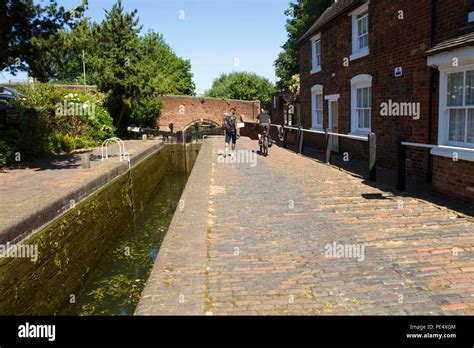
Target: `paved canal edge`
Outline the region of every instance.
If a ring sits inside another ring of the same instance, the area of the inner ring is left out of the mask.
[[[135,315],[150,315],[178,313],[192,315],[202,315],[206,306],[207,252],[209,225],[209,202],[212,174],[215,165],[213,161],[215,155],[211,141],[204,141],[188,181],[181,197],[180,203],[174,215],[161,247],[159,253],[136,310]]]

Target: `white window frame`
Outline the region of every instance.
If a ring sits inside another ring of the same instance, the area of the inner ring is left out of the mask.
[[[372,89],[371,92],[370,109],[369,128],[359,128],[359,122],[357,110],[357,90],[363,88],[372,88],[372,76],[367,74],[362,74],[356,76],[351,79],[351,134],[356,135],[367,135],[371,132],[372,122],[373,109],[372,94]]]
[[[463,94],[463,105],[459,107],[457,106],[447,106],[448,88],[448,74],[464,72],[464,87],[466,84],[466,71],[474,71],[474,64],[471,64],[462,66],[444,69],[440,69],[439,109],[438,145],[452,146],[464,148],[474,148],[474,143],[460,142],[449,140],[449,110],[454,109],[459,109],[474,110],[474,105],[469,106],[465,105],[465,90]],[[467,134],[467,114],[466,117],[466,122],[465,137]]]
[[[359,42],[358,23],[359,19],[357,18],[362,15],[363,17],[367,16],[368,36],[370,32],[369,28],[370,22],[369,12],[368,14],[370,1],[367,1],[366,3],[353,11],[349,15],[352,21],[352,54],[350,57],[350,61],[369,55],[370,53],[370,43],[369,41],[368,46],[362,49],[359,48]]]
[[[471,70],[474,66],[474,47],[464,47],[451,51],[444,52],[428,57],[427,65],[438,69],[440,73],[438,123],[438,144],[439,148],[432,149],[430,154],[444,157],[453,158],[453,148],[448,145],[448,138],[449,134],[446,124],[448,121],[446,113],[447,99],[447,73],[463,71],[464,70]],[[462,151],[463,148],[469,148],[467,147],[462,147],[457,153],[459,160],[464,160],[474,162],[474,153],[471,151]],[[454,60],[458,63],[458,67],[453,67]]]
[[[311,89],[311,118],[311,128],[315,130],[321,130],[323,129],[324,119],[324,105],[323,90],[323,86],[318,84],[318,85],[313,86]],[[318,116],[316,108],[316,102],[319,95],[320,97],[321,105],[318,106],[321,107],[317,110],[320,112],[320,123],[318,123]]]
[[[311,38],[311,48],[312,52],[311,69],[311,73],[313,74],[321,71],[321,61],[322,57],[321,52],[321,35],[319,32],[318,34]],[[318,50],[318,46],[319,48],[319,53]]]

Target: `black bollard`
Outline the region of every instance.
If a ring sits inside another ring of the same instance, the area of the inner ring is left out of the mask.
[[[371,133],[368,135],[369,153],[369,166],[368,171],[369,175],[369,180],[374,181],[376,181],[376,137],[375,133]]]
[[[330,164],[331,160],[332,151],[331,146],[331,135],[329,135],[329,129],[327,128],[326,127],[325,132],[326,147],[325,156],[325,160],[327,164]]]

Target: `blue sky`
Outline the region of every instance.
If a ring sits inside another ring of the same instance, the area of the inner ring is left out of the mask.
[[[289,0],[123,0],[123,5],[128,12],[136,7],[143,28],[142,33],[151,30],[161,33],[179,56],[191,60],[197,94],[202,93],[211,86],[213,79],[223,72],[244,71],[255,72],[266,77],[275,83],[275,77],[273,63],[286,39],[284,10],[288,7]],[[104,17],[104,9],[110,9],[116,0],[89,0],[89,9],[86,15],[96,21],[101,21]],[[77,0],[59,0],[59,4],[67,8],[73,8],[81,1]],[[4,72],[0,79],[26,79],[25,73],[12,77]]]

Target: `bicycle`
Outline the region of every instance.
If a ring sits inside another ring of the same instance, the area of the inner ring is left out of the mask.
[[[259,144],[260,146],[260,153],[264,155],[265,157],[268,156],[268,150],[271,145],[270,143],[271,141],[268,136],[266,128],[262,129],[261,140]]]
[[[262,129],[262,133],[259,142],[260,150],[260,154],[264,155],[265,157],[268,156],[268,150],[272,145],[274,142],[270,137],[268,133],[267,127],[263,127],[263,130],[259,125],[260,124],[255,124],[253,128],[254,131],[258,126],[261,130]],[[258,131],[255,132],[258,134]]]

